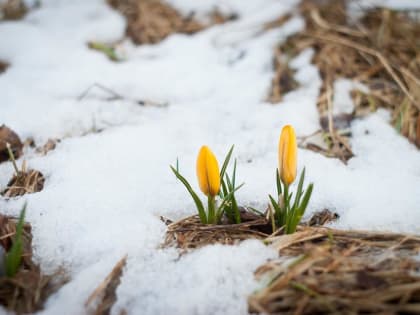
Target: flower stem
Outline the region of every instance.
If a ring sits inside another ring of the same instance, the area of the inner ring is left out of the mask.
[[[215,209],[215,197],[210,195],[208,197],[208,223],[210,224],[214,224],[218,222],[216,222]]]

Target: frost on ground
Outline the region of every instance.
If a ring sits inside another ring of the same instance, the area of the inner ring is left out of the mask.
[[[278,135],[283,124],[293,124],[299,136],[305,136],[319,129],[316,101],[321,83],[317,70],[310,62],[312,51],[306,50],[292,62],[300,87],[284,97],[281,104],[274,106],[265,102],[273,72],[272,61],[273,48],[285,37],[304,28],[301,17],[294,17],[280,28],[259,33],[261,25],[293,10],[298,1],[253,0],[235,1],[172,1],[179,10],[204,12],[216,2],[225,12],[239,12],[239,20],[214,27],[192,36],[174,35],[157,45],[136,47],[125,41],[119,48],[127,61],[115,64],[99,53],[88,49],[87,41],[113,42],[123,36],[124,20],[101,1],[66,1],[49,0],[42,2],[42,8],[29,13],[23,21],[2,23],[0,27],[0,58],[11,65],[0,77],[1,122],[9,125],[23,138],[32,137],[40,144],[51,138],[63,138],[55,150],[42,157],[31,151],[25,152],[29,166],[42,172],[47,179],[42,192],[11,200],[0,199],[0,208],[3,213],[17,214],[25,199],[29,205],[27,216],[33,227],[35,256],[47,272],[63,265],[70,273],[72,280],[50,299],[41,314],[82,314],[87,297],[124,254],[128,252],[127,268],[117,292],[118,301],[112,313],[117,314],[123,308],[132,314],[231,314],[246,313],[246,297],[256,286],[253,280],[254,268],[277,254],[257,241],[247,241],[238,246],[210,246],[181,257],[174,249],[157,249],[164,238],[165,226],[159,219],[160,215],[175,219],[194,213],[194,205],[187,193],[169,170],[169,165],[179,158],[181,171],[195,185],[195,158],[200,146],[207,143],[220,159],[234,143],[239,176],[247,184],[238,193],[238,201],[265,209],[268,193],[274,193]],[[305,150],[299,150],[299,168],[306,166],[308,181],[314,181],[315,189],[307,215],[327,207],[341,215],[336,227],[378,229],[419,233],[420,175],[420,152],[392,129],[385,111],[352,124],[354,158],[345,166],[339,161]],[[78,97],[95,82],[108,87],[129,99],[145,99],[170,103],[166,108],[142,107],[129,100],[107,101],[104,91],[96,90],[78,102]],[[0,187],[4,188],[13,171],[11,164],[0,165]]]

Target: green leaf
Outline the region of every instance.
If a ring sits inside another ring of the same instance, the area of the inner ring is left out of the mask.
[[[239,223],[241,223],[241,220],[240,213],[234,193],[230,195],[230,192],[234,192],[236,188],[236,176],[237,160],[235,159],[232,176],[232,181],[228,174],[225,174],[226,181],[227,185],[227,193],[224,194],[224,198],[221,199],[230,199],[228,200],[227,200],[223,210],[224,210],[230,222]],[[230,196],[229,198],[226,196]]]
[[[237,224],[241,223],[241,218],[240,213],[235,196],[233,194],[231,199],[232,203],[232,206],[233,212],[235,216],[235,223]]]
[[[302,200],[302,202],[299,206],[299,213],[302,217],[304,213],[309,202],[309,200],[311,196],[313,189],[313,184],[311,183],[308,187],[304,196]]]
[[[230,198],[229,202],[227,202],[224,208],[224,212],[225,212],[230,222],[235,222],[235,217],[232,202],[232,198]],[[226,198],[229,194],[229,192],[234,190],[229,177],[227,173],[225,176],[227,184],[227,190],[222,199],[221,197],[222,200]]]
[[[224,175],[226,171],[228,165],[234,148],[234,145],[232,145],[226,156],[220,172],[221,184],[222,189],[219,192],[219,196],[221,199],[225,199],[224,198],[228,193],[227,187],[224,179]]]
[[[282,192],[281,182],[278,169],[276,169],[276,180],[277,194],[278,196],[283,193]]]
[[[228,165],[234,148],[234,145],[232,145],[226,156],[220,172],[220,178],[222,178],[223,179]]]
[[[296,194],[295,199],[293,206],[293,208],[296,208],[300,202],[300,201],[302,194],[303,185],[305,176],[305,168],[304,168],[301,174]]]
[[[89,48],[99,51],[105,54],[110,60],[115,61],[121,61],[121,59],[116,52],[115,48],[109,45],[99,42],[89,42],[88,44]]]
[[[264,213],[252,207],[248,206],[246,208],[257,214],[261,216],[264,216]]]
[[[269,198],[273,207],[275,213],[274,214],[275,219],[276,218],[278,228],[279,227],[281,227],[285,225],[284,218],[284,212],[280,207],[277,201],[270,195],[269,194]]]
[[[232,186],[235,187],[236,179],[236,173],[237,163],[237,159],[235,159],[234,164],[233,172],[232,177]]]
[[[222,201],[222,202],[219,207],[217,213],[217,217],[221,217],[221,216],[225,210],[226,204],[230,201],[235,192],[241,188],[244,184],[243,182],[242,184],[237,187],[233,190],[228,193]]]
[[[24,224],[24,220],[26,212],[26,208],[27,204],[25,203],[21,211],[18,223],[16,227],[16,233],[14,238],[12,247],[7,254],[5,259],[6,269],[6,275],[9,277],[13,277],[17,272],[20,266],[22,258],[23,250],[23,243],[22,236]]]
[[[199,215],[200,219],[203,224],[207,224],[207,218],[202,201],[200,199],[196,193],[194,191],[191,186],[185,178],[172,166],[170,166],[175,175],[184,185],[192,197],[196,205]]]

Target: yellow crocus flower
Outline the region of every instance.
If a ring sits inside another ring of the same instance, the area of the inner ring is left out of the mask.
[[[279,165],[278,169],[280,177],[282,181],[285,185],[289,185],[295,180],[297,171],[297,145],[295,131],[291,125],[285,125],[282,130],[279,141],[278,153]]]
[[[207,196],[214,197],[219,193],[220,187],[220,174],[219,169],[218,162],[215,156],[208,146],[202,146],[200,150],[198,155],[196,168],[199,185],[202,192]]]

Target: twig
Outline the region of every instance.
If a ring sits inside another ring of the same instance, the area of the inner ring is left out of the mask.
[[[308,135],[297,137],[299,141],[299,146],[302,146],[305,142],[308,139],[314,137],[314,136],[319,134],[323,132],[321,131],[323,130],[319,129],[314,132]]]
[[[84,99],[89,93],[93,88],[98,88],[113,96],[107,100],[125,100],[131,102],[133,102],[141,106],[147,106],[164,107],[168,106],[168,103],[163,103],[147,100],[141,100],[131,99],[126,97],[103,85],[98,83],[95,83],[90,86],[82,93],[77,97],[77,101],[80,101]]]

